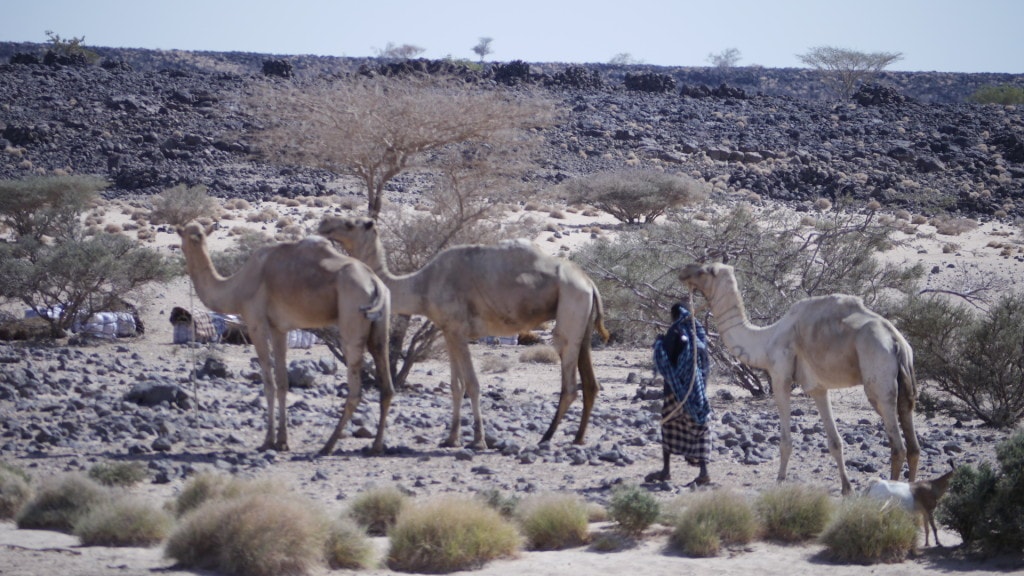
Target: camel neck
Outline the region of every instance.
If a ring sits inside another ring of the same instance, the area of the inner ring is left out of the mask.
[[[761,341],[766,329],[752,325],[747,316],[744,304],[737,287],[734,282],[727,286],[722,286],[711,295],[710,302],[722,340],[731,353],[745,363],[757,367],[764,368],[764,362],[759,353],[763,348]]]
[[[360,250],[357,258],[367,264],[387,286],[391,294],[391,311],[396,314],[425,315],[424,306],[424,297],[427,287],[423,286],[422,275],[418,272],[402,275],[396,275],[389,270],[385,251],[379,238],[375,238],[374,242],[365,246]]]
[[[218,273],[213,264],[205,245],[201,245],[198,250],[185,249],[183,243],[183,252],[185,256],[187,270],[199,298],[206,307],[216,312],[227,314],[237,314],[241,312],[235,305],[235,292],[231,277],[225,278]]]

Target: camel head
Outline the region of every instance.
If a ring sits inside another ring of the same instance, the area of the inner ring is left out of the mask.
[[[179,226],[176,230],[182,241],[182,250],[186,254],[193,250],[201,250],[205,248],[206,236],[210,234],[214,228],[213,223],[204,228],[200,223],[193,220],[183,226]]]
[[[325,216],[321,221],[318,227],[317,233],[322,236],[341,245],[349,254],[358,257],[368,253],[368,248],[375,246],[378,239],[377,229],[374,220],[368,217],[351,217]]]
[[[730,281],[734,278],[732,266],[720,263],[700,264],[695,263],[684,266],[679,273],[679,278],[689,289],[698,291],[707,296],[714,292],[716,286],[725,281]]]

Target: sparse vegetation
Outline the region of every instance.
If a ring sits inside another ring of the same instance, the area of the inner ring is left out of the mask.
[[[755,503],[755,508],[763,528],[763,536],[767,539],[790,543],[807,541],[819,535],[830,520],[833,509],[827,488],[791,483],[778,485],[760,493]]]
[[[562,493],[544,493],[530,496],[520,502],[515,511],[515,516],[527,542],[527,548],[535,550],[556,550],[580,546],[586,543],[588,538],[588,514],[584,503],[577,495]]]
[[[983,86],[970,95],[967,99],[971,102],[979,104],[997,104],[1007,106],[1024,104],[1024,87],[1021,87],[1008,84]]]
[[[204,186],[188,186],[181,184],[165,190],[151,200],[150,220],[152,224],[159,224],[166,223],[172,226],[183,226],[192,220],[216,215],[218,211],[217,201],[209,196]]]
[[[104,487],[79,473],[68,473],[42,482],[30,500],[23,505],[17,514],[15,520],[18,528],[49,530],[71,533],[75,523],[93,507],[98,505],[108,498],[108,492]]]
[[[171,515],[140,496],[119,495],[92,507],[74,523],[74,533],[85,546],[126,546],[147,547],[157,545],[169,535],[175,523]]]
[[[386,535],[394,525],[401,512],[409,503],[409,497],[395,486],[370,487],[354,497],[349,507],[349,515],[371,535]]]
[[[125,487],[135,485],[148,477],[148,473],[144,464],[140,462],[101,462],[90,467],[87,474],[92,479],[106,486],[121,486]]]
[[[686,554],[697,557],[708,557],[717,555],[722,545],[743,544],[750,542],[758,535],[759,529],[757,518],[751,505],[744,497],[727,490],[716,490],[695,496],[679,515],[670,538],[670,545]]]
[[[392,569],[405,572],[440,573],[476,569],[494,559],[514,556],[520,548],[521,538],[515,527],[492,508],[474,499],[446,496],[411,505],[403,511],[389,535],[391,544],[387,564]]]
[[[709,53],[706,60],[713,66],[720,68],[730,68],[736,66],[741,59],[741,52],[735,47],[725,49],[718,53]]]
[[[826,553],[837,562],[868,564],[883,562],[902,562],[913,548],[917,535],[917,526],[910,512],[882,501],[861,497],[852,497],[844,500],[833,519],[825,528],[819,540],[826,546]]]
[[[478,494],[479,498],[486,504],[500,513],[503,517],[510,518],[512,517],[519,503],[520,499],[513,495],[509,495],[497,489],[489,489]]]
[[[635,485],[626,485],[616,489],[613,493],[609,506],[609,517],[616,522],[622,531],[631,535],[639,534],[656,521],[660,514],[660,506],[657,500],[645,490]]]
[[[520,354],[519,361],[523,363],[553,364],[557,364],[561,361],[557,352],[553,347],[545,345],[530,346]]]

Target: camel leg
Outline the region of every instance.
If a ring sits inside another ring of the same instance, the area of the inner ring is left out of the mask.
[[[455,447],[461,444],[461,407],[463,398],[466,391],[466,380],[463,376],[464,366],[463,355],[469,356],[468,346],[459,341],[459,337],[450,337],[445,333],[446,344],[449,356],[452,404],[452,417],[448,437],[442,442],[441,447]]]
[[[819,411],[827,437],[828,448],[838,467],[842,489],[842,496],[851,494],[852,488],[847,476],[843,453],[843,445],[836,426],[833,414],[828,390],[819,388],[810,393]]]
[[[591,355],[591,349],[589,336],[585,334],[580,350],[578,365],[583,395],[583,410],[579,429],[574,444],[583,444],[585,435],[591,412],[599,391],[599,386],[594,372]]]
[[[287,333],[277,330],[270,330],[271,347],[274,359],[274,369],[279,418],[279,426],[277,432],[277,440],[273,448],[279,451],[288,451],[287,412],[287,394],[289,386],[286,357],[287,353]]]
[[[264,395],[267,405],[267,428],[264,443],[257,449],[261,451],[272,449],[275,435],[275,408],[276,392],[273,360],[270,353],[269,341],[265,329],[258,323],[250,323],[252,342],[255,348],[260,365],[264,388]]]
[[[369,349],[375,364],[380,396],[380,414],[377,434],[375,438],[372,451],[376,454],[381,454],[384,450],[384,439],[387,417],[394,394],[394,389],[391,376],[388,343],[388,313],[380,319],[372,323],[369,341]]]
[[[350,420],[361,399],[361,373],[363,362],[363,352],[365,348],[365,342],[363,338],[350,337],[342,339],[342,346],[347,368],[347,381],[349,390],[343,410],[335,429],[325,445],[317,455],[324,456],[329,455],[333,450],[336,443],[343,435],[345,427]]]
[[[892,390],[886,392],[882,398],[875,390],[874,378],[867,378],[864,384],[866,393],[870,403],[882,418],[884,427],[890,446],[891,453],[890,468],[890,480],[899,480],[901,470],[907,455],[907,449],[901,436],[898,423],[896,391]]]
[[[905,393],[899,393],[897,400],[897,416],[905,439],[906,449],[906,456],[908,467],[908,478],[911,482],[915,481],[918,468],[921,449],[916,433],[913,417],[914,407],[916,399],[914,395],[915,391],[912,388]],[[902,382],[897,385],[902,386]]]
[[[770,372],[772,391],[780,418],[780,463],[777,478],[777,482],[785,481],[787,473],[788,462],[792,452],[791,413],[791,377],[778,372]]]
[[[556,412],[550,426],[541,439],[541,443],[550,442],[561,420],[578,394],[576,378],[576,371],[580,356],[580,351],[578,345],[569,343],[569,339],[559,331],[560,324],[556,322],[556,326],[553,336],[553,343],[561,359],[561,380],[562,384],[560,397]],[[581,427],[573,443],[582,444],[582,435],[585,431],[586,422],[589,415],[588,411],[581,419]]]
[[[487,448],[486,441],[484,437],[484,427],[480,403],[480,396],[481,388],[474,367],[472,363],[472,359],[467,346],[465,352],[465,363],[461,370],[464,377],[464,382],[463,389],[469,395],[474,421],[473,427],[474,437],[470,447],[479,450],[484,450]]]

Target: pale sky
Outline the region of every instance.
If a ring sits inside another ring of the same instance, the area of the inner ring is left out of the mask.
[[[709,54],[734,48],[740,51],[739,66],[803,67],[796,56],[815,46],[832,46],[866,52],[901,52],[904,58],[890,66],[889,70],[1024,73],[1024,0],[513,0],[505,1],[465,0],[0,0],[0,41],[45,42],[48,29],[64,38],[85,37],[85,46],[251,52],[283,55],[374,56],[389,43],[416,45],[426,50],[421,57],[479,59],[472,49],[482,36],[493,38],[488,60],[573,63],[606,62],[621,53],[648,64],[672,66],[706,66]]]

